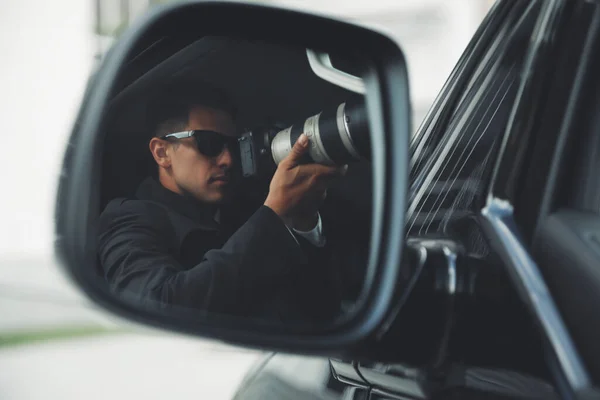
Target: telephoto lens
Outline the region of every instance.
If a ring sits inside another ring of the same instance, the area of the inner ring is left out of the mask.
[[[289,153],[293,145],[302,133],[306,134],[310,140],[311,146],[308,152],[305,162],[310,162],[328,165],[343,165],[368,159],[370,155],[370,137],[367,114],[363,102],[345,102],[335,108],[327,110],[306,119],[304,123],[296,124],[277,133],[271,143],[271,153],[274,161],[278,165]]]

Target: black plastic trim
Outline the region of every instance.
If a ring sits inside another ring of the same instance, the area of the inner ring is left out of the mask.
[[[580,353],[591,373],[596,379],[596,383],[600,383],[600,340],[600,320],[597,307],[600,302],[600,236],[600,217],[599,213],[584,212],[565,209],[557,212],[545,219],[540,228],[538,246],[535,252],[539,265],[543,267],[544,276],[561,312]]]

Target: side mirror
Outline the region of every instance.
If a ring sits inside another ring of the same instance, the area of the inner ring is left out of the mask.
[[[410,273],[401,273],[404,242],[410,124],[408,81],[405,60],[399,47],[387,36],[359,26],[329,18],[270,6],[208,1],[178,4],[156,9],[124,33],[109,52],[90,82],[65,154],[56,207],[56,251],[70,277],[94,302],[128,319],[155,326],[247,346],[331,356],[350,356],[385,324],[394,300],[411,279]],[[301,157],[288,156],[301,133],[308,135],[310,144]]]

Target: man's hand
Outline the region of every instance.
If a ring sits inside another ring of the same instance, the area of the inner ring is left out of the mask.
[[[334,167],[317,164],[299,164],[302,157],[309,149],[309,139],[303,134],[294,145],[289,155],[281,161],[271,181],[269,193],[264,204],[269,207],[282,218],[288,226],[304,231],[311,230],[317,224],[317,212],[325,197],[327,189],[333,180],[345,174],[346,167]]]

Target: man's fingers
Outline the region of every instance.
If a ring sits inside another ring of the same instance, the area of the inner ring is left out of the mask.
[[[292,148],[290,154],[286,158],[286,162],[290,164],[290,166],[294,166],[298,165],[300,161],[304,154],[308,151],[309,147],[309,140],[307,136],[303,133],[298,139]]]
[[[341,176],[345,175],[346,170],[345,167],[330,166],[318,164],[311,164],[311,169],[312,167],[311,173],[318,176],[329,177],[334,177]]]
[[[318,187],[326,187],[334,180],[343,176],[345,169],[342,167],[335,167],[318,164],[302,164],[304,165],[299,165],[294,168],[297,174],[297,178],[306,182],[310,185],[317,184]]]

